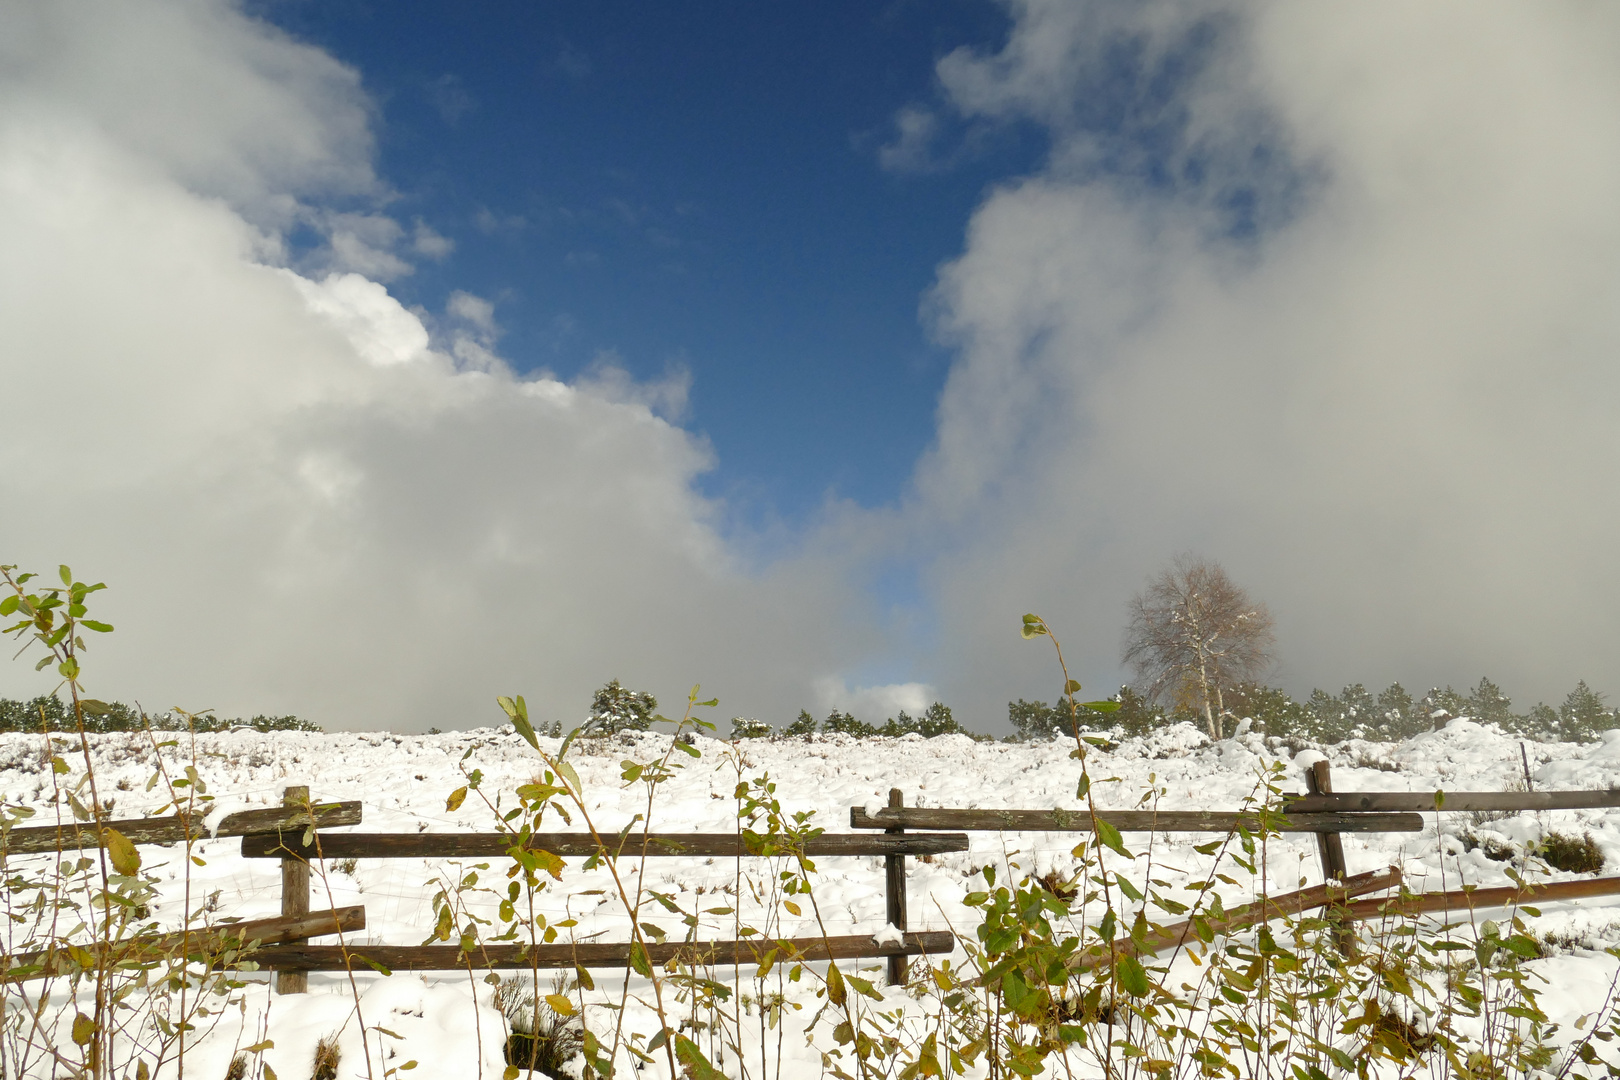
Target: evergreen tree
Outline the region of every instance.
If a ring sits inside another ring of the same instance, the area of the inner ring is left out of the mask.
[[[1528,737],[1540,741],[1557,741],[1560,737],[1561,724],[1558,711],[1544,703],[1538,703],[1525,716],[1518,718],[1518,732]]]
[[[1110,719],[1127,736],[1141,736],[1158,727],[1164,726],[1167,722],[1163,709],[1127,685],[1121,687],[1113,699],[1119,702],[1120,708],[1111,715]]]
[[[1008,717],[1018,741],[1034,741],[1052,738],[1054,728],[1060,727],[1065,716],[1057,709],[1039,701],[1029,702],[1021,698],[1014,702],[1008,702]]]
[[[1467,700],[1468,715],[1483,723],[1495,723],[1505,731],[1512,731],[1516,725],[1510,699],[1488,678],[1482,678]]]
[[[860,738],[869,737],[877,733],[872,725],[856,719],[850,714],[833,709],[823,723],[822,730],[827,733],[844,733]]]
[[[642,731],[649,730],[657,705],[656,699],[649,693],[632,691],[622,686],[615,678],[595,693],[589,718],[583,729],[588,734],[610,734],[629,730]]]
[[[1409,738],[1428,729],[1428,724],[1419,714],[1419,709],[1410,694],[1400,683],[1395,682],[1379,694],[1376,704],[1378,738],[1394,741]]]
[[[1369,738],[1371,729],[1377,727],[1378,715],[1376,701],[1363,684],[1358,683],[1343,687],[1338,698],[1339,712],[1348,738]]]
[[[1566,698],[1559,710],[1560,736],[1564,741],[1578,742],[1591,740],[1600,733],[1615,726],[1615,713],[1604,707],[1604,694],[1592,691],[1582,679]]]
[[[950,708],[942,703],[937,701],[930,705],[917,725],[917,729],[924,737],[931,738],[941,735],[963,733],[963,730],[954,719]]]
[[[734,717],[731,721],[731,736],[733,740],[761,738],[768,737],[775,733],[770,723],[752,718],[740,717]]]
[[[796,720],[785,729],[784,734],[791,736],[806,736],[814,734],[817,729],[817,720],[806,710],[801,710]]]
[[[1428,721],[1428,730],[1438,730],[1444,727],[1450,720],[1471,715],[1469,701],[1449,685],[1443,689],[1433,688],[1425,696],[1420,706],[1421,711]]]
[[[1283,690],[1251,682],[1240,685],[1227,695],[1228,709],[1237,720],[1250,719],[1254,730],[1264,735],[1283,737],[1304,733],[1312,733],[1311,717],[1306,707],[1294,702]]]
[[[897,737],[919,731],[919,723],[902,709],[896,717],[889,717],[881,729],[877,729],[877,733],[890,737]]]
[[[1339,742],[1347,737],[1348,727],[1342,706],[1338,698],[1326,691],[1316,688],[1304,704],[1310,719],[1309,726],[1316,738],[1325,742]]]

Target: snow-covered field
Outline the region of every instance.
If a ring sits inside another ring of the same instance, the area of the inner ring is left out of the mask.
[[[670,831],[732,831],[738,778],[770,774],[786,811],[810,810],[827,831],[847,831],[850,806],[878,807],[897,786],[910,806],[1072,808],[1078,768],[1069,743],[984,744],[960,737],[852,740],[840,736],[727,743],[699,738],[701,754],[659,791],[651,827]],[[425,736],[237,732],[196,738],[196,768],[217,801],[211,819],[238,809],[278,804],[286,785],[308,784],[317,800],[362,800],[367,832],[488,830],[492,815],[476,796],[447,813],[446,796],[464,783],[462,768],[481,768],[490,794],[532,780],[540,767],[534,751],[511,731],[486,730]],[[365,1025],[394,1033],[373,1042],[376,1075],[414,1059],[414,1077],[500,1077],[505,1028],[485,986],[461,974],[381,976],[358,974]],[[1254,735],[1212,744],[1192,728],[1178,727],[1091,754],[1099,805],[1130,808],[1149,787],[1161,788],[1160,809],[1234,809],[1255,789],[1257,775],[1273,760],[1285,764],[1288,790],[1304,790],[1302,770],[1321,755],[1272,747]],[[1428,815],[1424,833],[1344,836],[1351,873],[1398,865],[1414,890],[1506,884],[1506,865],[1463,850],[1458,837],[1470,829],[1524,844],[1547,830],[1593,834],[1615,872],[1620,872],[1620,811],[1532,812],[1481,824],[1462,813]],[[275,1045],[263,1055],[280,1080],[305,1080],[318,1038],[341,1032],[344,1076],[366,1074],[348,977],[312,973],[307,996],[274,996],[257,984],[186,1061],[197,1076],[223,1077],[235,1048],[269,1038]],[[1329,748],[1335,785],[1339,791],[1506,790],[1523,783],[1519,742],[1461,719],[1444,730],[1395,745],[1354,742]],[[978,834],[969,852],[909,861],[910,929],[973,929],[960,902],[986,864],[1040,870],[1071,865],[1075,834]],[[452,865],[403,860],[358,862],[317,880],[313,906],[365,904],[369,924],[359,941],[418,945],[433,924],[432,897]],[[1540,930],[1568,934],[1577,946],[1534,963],[1550,981],[1543,1004],[1553,1019],[1568,1022],[1594,1007],[1614,973],[1614,960],[1594,949],[1620,941],[1620,897],[1543,905]],[[669,736],[644,733],[578,744],[569,754],[587,788],[598,827],[616,829],[644,810],[645,789],[620,781],[620,761],[658,756]],[[238,839],[204,841],[190,881],[193,898],[218,891],[219,914],[258,918],[279,912],[279,864],[240,859]],[[746,892],[737,900],[735,861],[666,858],[649,861],[646,881],[686,909],[736,906],[738,915],[706,916],[705,937],[733,937],[736,922],[763,919]],[[819,859],[815,898],[832,934],[876,933],[885,927],[882,862],[876,858]],[[1620,786],[1620,731],[1595,744],[1531,744],[1528,755],[1538,790]],[[545,899],[548,918],[579,920],[570,933],[581,939],[623,940],[628,923],[608,894],[605,871],[582,871],[576,858]],[[159,805],[144,789],[151,763],[138,736],[108,735],[94,739],[99,790],[116,798],[114,817],[139,816]],[[37,736],[0,735],[0,797],[37,808],[42,823],[54,814]],[[1321,880],[1314,837],[1298,835],[1270,841],[1265,867],[1274,892]],[[1199,878],[1210,861],[1192,848],[1210,837],[1168,834],[1153,840],[1154,874],[1174,881]],[[820,1061],[799,1033],[814,1004],[788,1020],[786,1076],[816,1076]],[[147,847],[146,860],[170,879],[157,915],[178,915],[184,876],[180,853]],[[602,973],[599,997],[618,996],[619,977]],[[1126,835],[1134,850],[1147,850],[1147,837]],[[889,990],[891,1003],[912,1005],[902,991]],[[809,921],[782,934],[816,932]],[[809,979],[791,992],[813,997]],[[1248,898],[1228,888],[1228,905]],[[591,1023],[612,1024],[605,1009]]]

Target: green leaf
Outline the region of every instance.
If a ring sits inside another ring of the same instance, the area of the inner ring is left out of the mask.
[[[10,616],[17,611],[20,603],[18,596],[14,595],[9,595],[0,600],[0,617]]]
[[[63,584],[67,586],[71,586],[73,582],[72,572],[68,566],[64,564],[59,566],[59,575]]]
[[[140,855],[133,843],[117,830],[108,827],[105,832],[105,842],[110,860],[118,873],[127,876],[137,875],[141,865]]]
[[[72,1026],[72,1038],[75,1043],[82,1046],[88,1045],[94,1037],[97,1031],[97,1026],[94,1020],[82,1013],[75,1016]]]
[[[1082,688],[1081,684],[1078,680],[1070,679],[1064,683],[1063,692],[1066,695],[1071,695],[1079,692]]]
[[[1115,971],[1120,986],[1128,993],[1135,997],[1142,997],[1148,994],[1151,987],[1146,971],[1136,958],[1128,955],[1120,958],[1116,964]]]
[[[78,624],[86,628],[99,633],[108,633],[114,631],[114,626],[107,623],[94,620],[82,619]]]
[[[631,941],[629,959],[632,969],[644,977],[650,978],[652,974],[652,969],[649,958],[644,945],[639,941]]]
[[[1120,832],[1104,818],[1099,817],[1095,820],[1095,824],[1098,840],[1106,846],[1126,858],[1135,858],[1124,846]]]
[[[1129,898],[1134,901],[1140,902],[1144,899],[1144,895],[1136,889],[1132,883],[1123,877],[1115,876],[1115,882],[1123,893]]]
[[[1103,713],[1109,713],[1117,711],[1121,706],[1121,702],[1107,700],[1089,702],[1081,703],[1081,707],[1091,710]]]
[[[685,1068],[687,1075],[696,1080],[728,1080],[725,1076],[711,1064],[694,1042],[685,1036],[677,1034],[675,1038],[676,1058]]]

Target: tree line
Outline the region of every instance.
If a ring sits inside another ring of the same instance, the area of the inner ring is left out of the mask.
[[[83,704],[85,730],[94,733],[137,731],[141,730],[215,732],[246,728],[262,732],[280,730],[323,731],[319,725],[293,715],[279,716],[258,715],[250,719],[217,717],[210,712],[186,714],[175,711],[150,714],[120,702],[86,700]],[[76,732],[78,728],[72,709],[56,696],[41,696],[26,700],[0,698],[0,732]]]

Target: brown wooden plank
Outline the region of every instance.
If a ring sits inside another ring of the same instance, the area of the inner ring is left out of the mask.
[[[1583,790],[1579,791],[1506,792],[1445,792],[1442,809],[1448,811],[1508,811],[1620,808],[1620,791]],[[1424,812],[1437,810],[1435,792],[1347,792],[1321,795],[1310,794],[1286,796],[1288,811],[1295,813],[1379,811],[1390,812]]]
[[[456,945],[404,946],[361,945],[345,946],[274,946],[263,948],[244,958],[266,969],[294,968],[307,971],[370,970],[367,959],[391,971],[418,970],[557,968],[629,966],[629,942],[535,945],[488,945],[467,955]],[[790,959],[794,951],[806,961],[946,953],[955,949],[955,936],[946,931],[905,933],[903,943],[879,945],[869,934],[827,938],[765,939],[688,943],[650,943],[645,946],[651,963],[662,966],[673,959],[692,964],[756,964],[770,949],[778,950],[778,963]]]
[[[99,846],[99,836],[93,823],[69,823],[59,827],[54,825],[13,828],[0,846],[0,850],[8,855],[72,850]],[[305,810],[286,807],[272,807],[229,814],[221,820],[216,831],[194,818],[190,819],[190,837],[203,840],[210,836],[240,836],[275,832],[296,827],[301,830],[309,821]],[[106,821],[103,826],[117,831],[136,844],[168,844],[182,842],[187,838],[187,815]],[[361,824],[363,806],[357,801],[317,804],[314,822],[321,829]]]
[[[366,929],[365,908],[357,905],[308,913],[296,918],[277,916],[148,937],[138,937],[108,946],[81,946],[93,954],[109,955],[113,964],[143,964],[179,956],[182,951],[193,960],[211,960],[224,953],[250,948],[253,944],[270,945],[341,932],[350,933]],[[0,980],[12,982],[45,977],[71,968],[66,947],[54,950],[18,954],[7,958],[7,971]]]
[[[366,833],[322,834],[319,844],[321,858],[504,858],[513,841],[503,833],[462,833]],[[969,841],[965,833],[903,835],[823,834],[806,842],[805,853],[810,857],[917,855],[969,850]],[[733,858],[750,854],[740,837],[732,833],[644,834],[634,833],[625,837],[619,850],[621,857],[652,856],[672,856]],[[247,836],[241,845],[244,858],[279,858],[289,849],[306,858],[314,858],[313,850],[301,846],[302,834]],[[596,842],[588,833],[549,833],[533,835],[528,846],[563,856],[590,856],[599,850]],[[610,846],[621,844],[615,833],[602,837]]]
[[[906,807],[869,813],[862,807],[851,807],[852,828],[883,829],[894,827],[972,831],[1091,832],[1092,821],[1086,812],[1065,810],[997,810]],[[1253,815],[1240,815],[1232,811],[1136,811],[1104,810],[1098,815],[1122,832],[1229,832],[1241,821],[1248,829],[1259,827]],[[1419,832],[1425,827],[1420,813],[1314,813],[1274,819],[1274,828],[1283,832]]]
[[[1401,870],[1392,867],[1386,870],[1374,871],[1267,898],[1226,911],[1223,918],[1206,918],[1207,925],[1215,934],[1223,934],[1264,921],[1327,905],[1347,898],[1398,887],[1402,880]],[[1165,926],[1157,933],[1148,933],[1140,949],[1130,937],[1120,942],[1119,953],[1154,954],[1196,940],[1194,923],[1190,920]],[[1106,963],[1107,952],[1085,954],[1072,958],[1068,966],[1075,970],[1091,969]]]
[[[1435,912],[1461,911],[1585,898],[1620,894],[1620,876],[1553,883],[1522,889],[1512,886],[1420,894],[1406,899],[1393,898],[1357,901],[1345,906],[1350,918],[1365,919],[1377,918],[1386,914],[1401,915]]]

